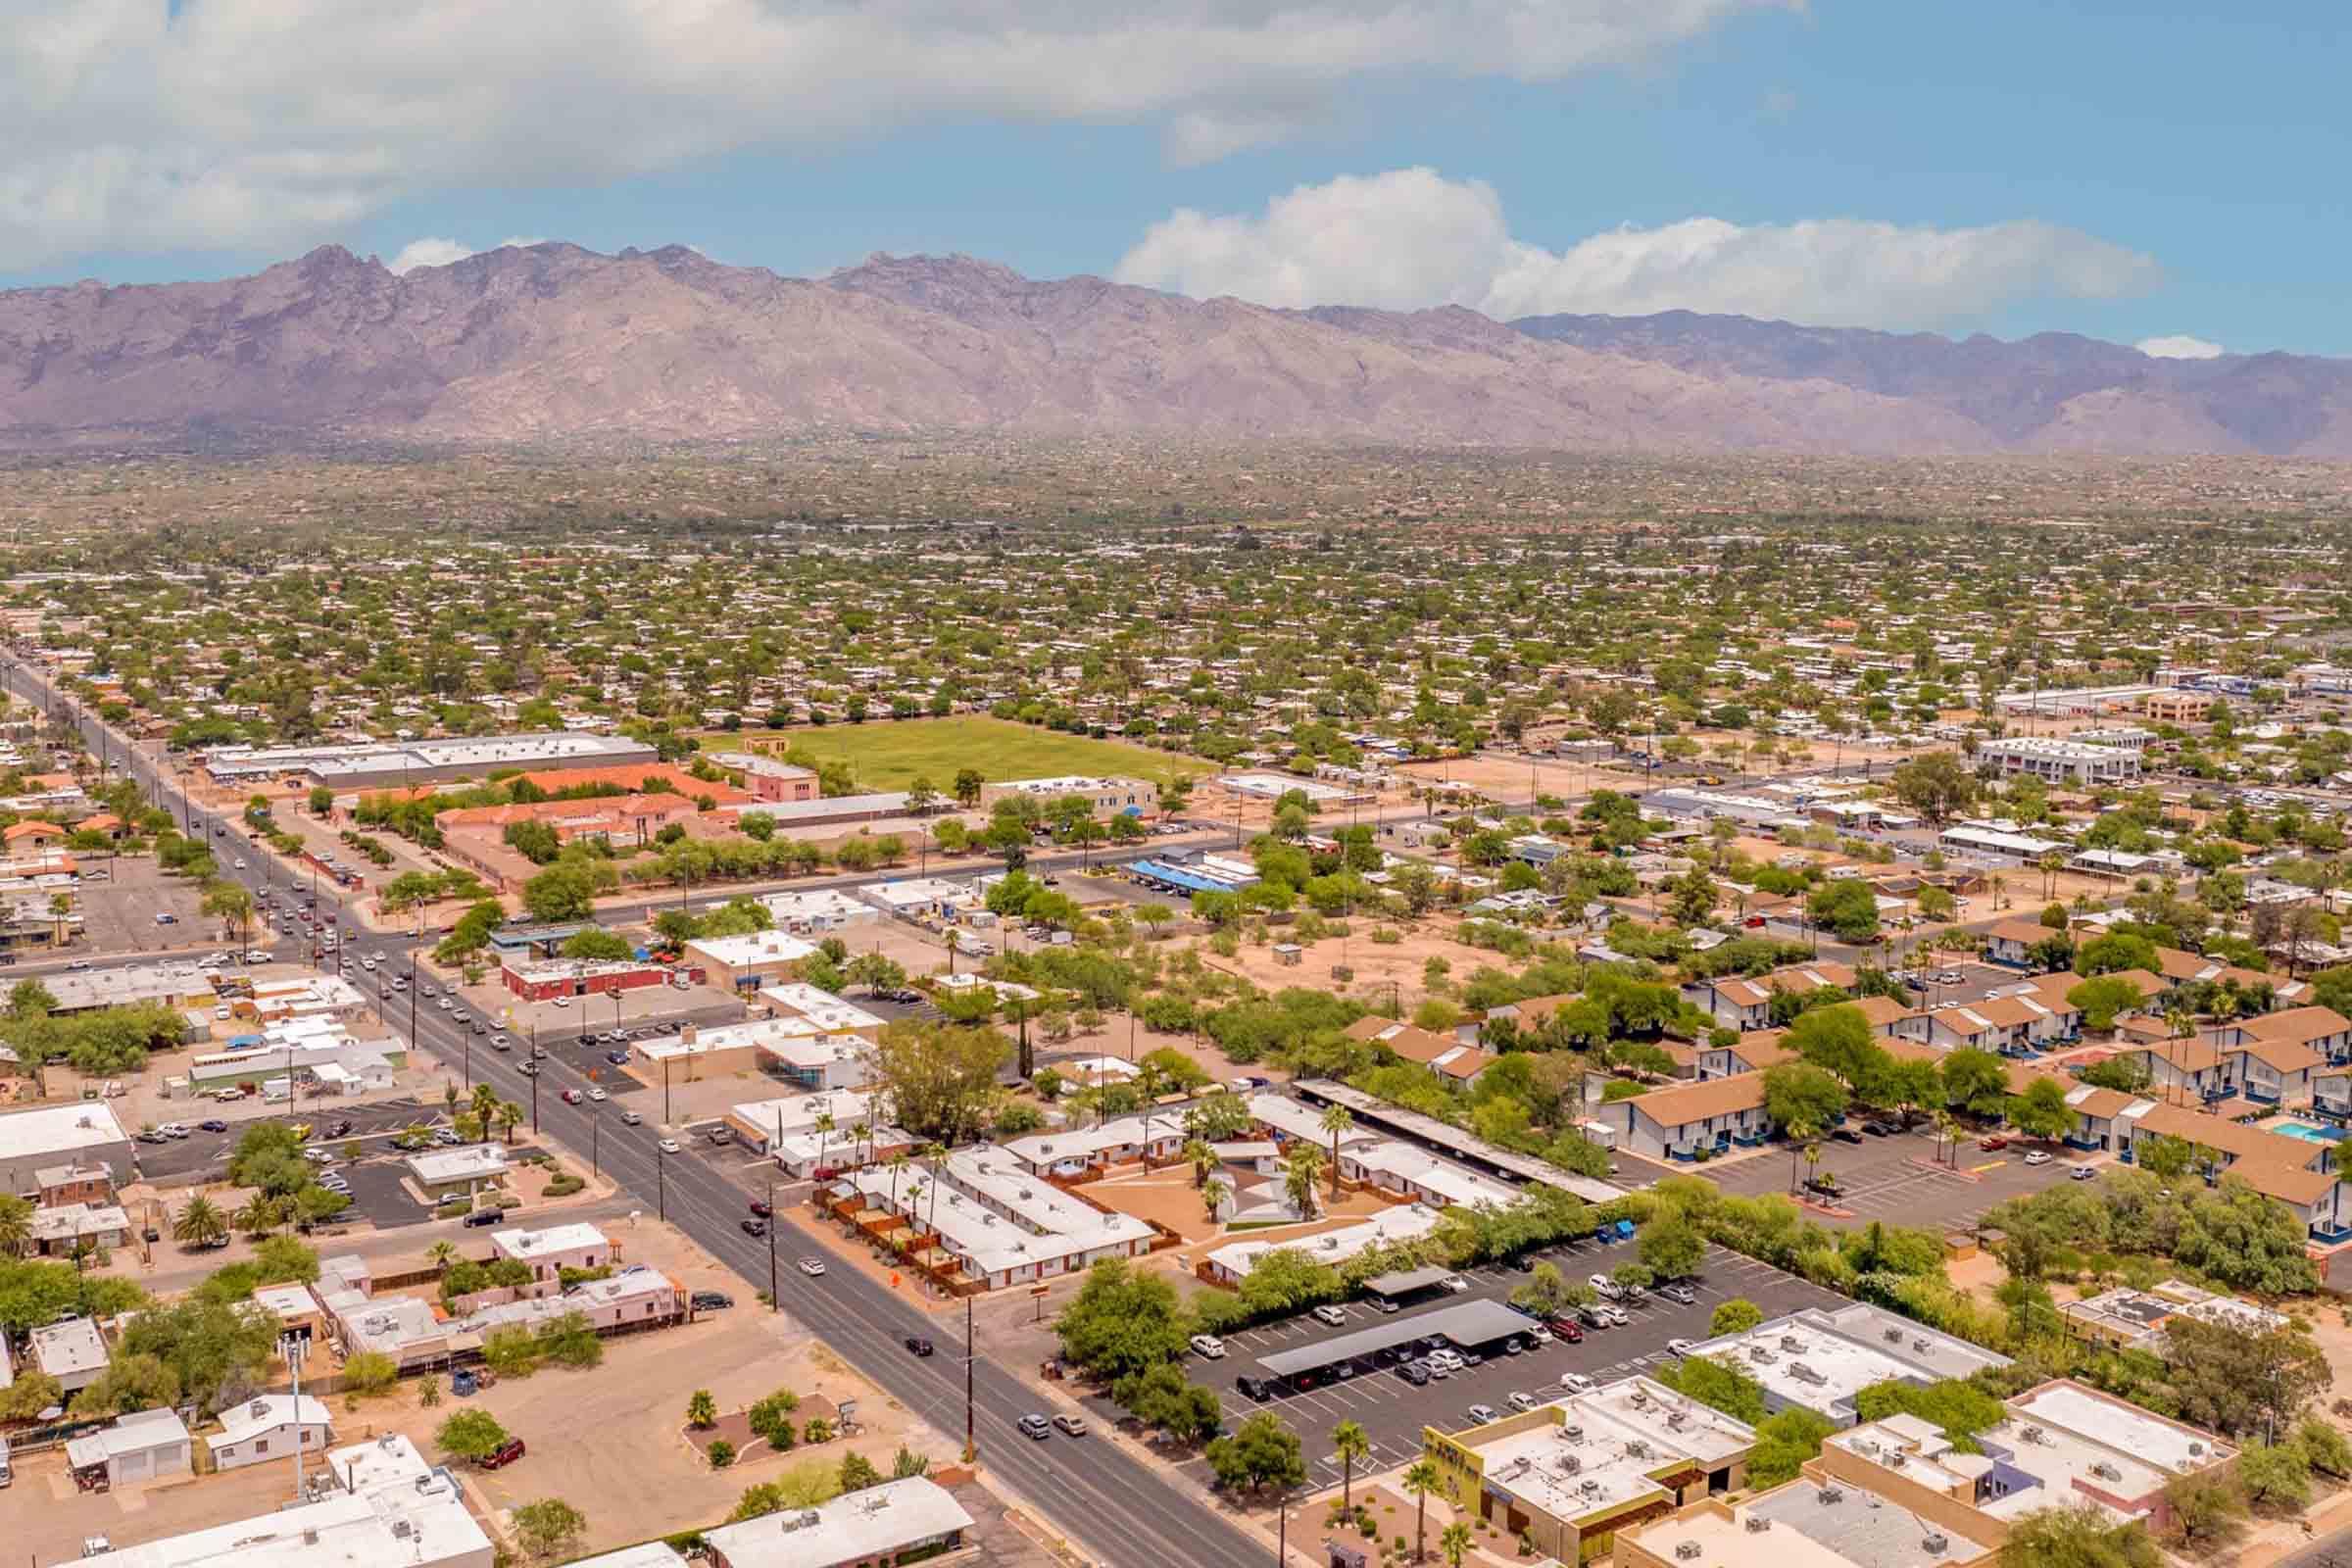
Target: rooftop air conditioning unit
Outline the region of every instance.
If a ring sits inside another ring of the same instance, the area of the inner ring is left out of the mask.
[[[2036,1445],[2045,1440],[2044,1428],[2036,1424],[2028,1424],[2021,1429],[2020,1436],[2022,1442],[2029,1445]]]
[[[1587,1479],[1580,1484],[1579,1491],[1581,1494],[1589,1496],[1598,1496],[1602,1490],[1600,1483],[1593,1479]]]
[[[2106,1461],[2098,1461],[2091,1468],[2091,1472],[2094,1476],[2111,1481],[2121,1481],[2121,1473],[2118,1467]]]
[[[1817,1501],[1823,1505],[1834,1505],[1840,1502],[1844,1494],[1841,1487],[1831,1485],[1821,1489],[1817,1495]]]
[[[1581,1443],[1585,1437],[1585,1430],[1580,1423],[1568,1423],[1561,1428],[1560,1435],[1564,1440],[1570,1443]]]
[[[1627,1442],[1624,1446],[1624,1452],[1628,1457],[1639,1458],[1645,1458],[1649,1456],[1649,1446],[1643,1440],[1634,1439]]]
[[[1940,1555],[1949,1548],[1948,1537],[1939,1532],[1932,1532],[1925,1537],[1922,1543],[1923,1550],[1931,1555]]]
[[[2188,1444],[2187,1452],[2193,1456],[2202,1456],[2206,1450],[2206,1446],[2201,1441],[2192,1441]]]
[[[1889,1468],[1898,1469],[1902,1468],[1907,1464],[1908,1455],[1904,1450],[1896,1449],[1888,1455],[1887,1463]]]
[[[1752,1534],[1761,1534],[1771,1530],[1772,1522],[1769,1518],[1750,1514],[1744,1519],[1743,1524],[1746,1531]]]
[[[1806,1348],[1805,1342],[1793,1334],[1783,1334],[1778,1341],[1780,1348],[1794,1353],[1800,1353]]]
[[[1570,1453],[1560,1457],[1557,1468],[1561,1474],[1571,1476],[1580,1474],[1582,1467],[1581,1456]]]
[[[1898,1326],[1889,1326],[1884,1330],[1884,1338],[1886,1342],[1899,1344],[1903,1337],[1903,1330]]]
[[[414,1526],[411,1520],[404,1518],[397,1518],[392,1522],[391,1531],[394,1540],[406,1540],[413,1534]],[[306,1537],[315,1542],[316,1532],[307,1532]]]
[[[1685,1541],[1675,1544],[1674,1555],[1678,1560],[1692,1561],[1700,1557],[1702,1549],[1697,1541]]]

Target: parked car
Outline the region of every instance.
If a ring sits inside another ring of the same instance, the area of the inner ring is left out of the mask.
[[[1994,1133],[1980,1139],[1977,1147],[1983,1151],[1998,1151],[2007,1148],[2008,1141],[2006,1137]]]
[[[2097,1174],[2095,1169],[2087,1165],[2074,1167],[2070,1172],[2070,1179],[2077,1181],[2094,1180]]]
[[[1465,1413],[1471,1424],[1481,1426],[1492,1423],[1499,1418],[1499,1413],[1491,1406],[1483,1403],[1469,1405]]]
[[[606,1053],[605,1060],[615,1066],[624,1065],[630,1060],[630,1053],[625,1050],[616,1050]]]
[[[1853,1145],[1863,1144],[1863,1135],[1850,1126],[1841,1126],[1832,1130],[1831,1137],[1837,1141]]]
[[[1677,1283],[1671,1283],[1658,1288],[1657,1294],[1679,1304],[1688,1305],[1694,1304],[1696,1299],[1695,1293],[1687,1286]]]
[[[1409,1384],[1417,1387],[1427,1385],[1431,1379],[1432,1373],[1427,1363],[1417,1359],[1404,1362],[1397,1369],[1400,1376]]]
[[[1532,1396],[1524,1392],[1514,1391],[1506,1396],[1506,1401],[1514,1411],[1524,1412],[1538,1408],[1539,1401]]]
[[[207,1119],[198,1124],[200,1130],[210,1133],[225,1133],[228,1129],[228,1124],[224,1121],[217,1119]]]
[[[1595,1273],[1589,1276],[1587,1283],[1596,1294],[1605,1299],[1615,1299],[1623,1295],[1622,1288],[1606,1274]]]
[[[1017,1429],[1026,1436],[1035,1441],[1043,1441],[1051,1437],[1052,1427],[1047,1417],[1037,1412],[1022,1416],[1016,1423]]]
[[[2024,1158],[2024,1163],[2029,1166],[2038,1166],[2050,1163],[2052,1159],[2052,1155],[2045,1151],[2036,1150],[2027,1153]]]
[[[1086,1422],[1080,1417],[1067,1413],[1057,1413],[1053,1419],[1053,1425],[1066,1436],[1075,1437],[1084,1436],[1088,1430]]]
[[[1215,1359],[1225,1357],[1226,1348],[1221,1340],[1214,1336],[1206,1334],[1198,1334],[1191,1337],[1189,1344],[1193,1350],[1204,1358]]]
[[[1596,1386],[1592,1378],[1581,1373],[1571,1372],[1562,1375],[1559,1380],[1559,1386],[1573,1394],[1590,1393]]]
[[[1694,1343],[1685,1338],[1672,1338],[1667,1343],[1667,1350],[1678,1357],[1688,1355],[1695,1347]]]
[[[504,1223],[504,1210],[497,1207],[473,1210],[466,1215],[462,1224],[467,1228],[480,1228]]]
[[[1319,1321],[1332,1326],[1343,1326],[1348,1320],[1348,1316],[1344,1309],[1333,1303],[1322,1303],[1312,1308],[1311,1315]]]
[[[717,1310],[729,1308],[734,1304],[731,1297],[723,1293],[714,1291],[697,1291],[691,1295],[690,1303],[694,1310]]]
[[[521,1438],[510,1438],[504,1445],[480,1460],[480,1467],[486,1469],[497,1469],[502,1468],[523,1457],[526,1451],[526,1446]]]
[[[1873,1137],[1887,1137],[1900,1132],[1900,1126],[1882,1119],[1874,1119],[1864,1124],[1864,1132]]]
[[[1556,1338],[1567,1343],[1575,1344],[1583,1342],[1584,1332],[1580,1324],[1568,1317],[1562,1316],[1547,1320],[1545,1326]]]

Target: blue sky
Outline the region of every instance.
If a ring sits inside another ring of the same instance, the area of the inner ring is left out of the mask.
[[[852,24],[833,0],[781,0],[679,37],[582,23],[551,42],[449,0],[289,0],[261,32],[244,3],[183,0],[173,21],[117,0],[0,0],[15,38],[51,39],[1,68],[0,171],[0,285],[228,275],[331,240],[390,260],[426,238],[442,256],[517,237],[564,238],[601,250],[687,241],[719,260],[813,275],[875,251],[966,251],[1041,276],[1086,271],[1275,303],[1468,304],[1488,311],[1721,309],[1900,329],[2037,331],[2352,355],[2342,258],[2351,250],[2352,32],[2338,4],[2245,0],[2234,6],[2041,0],[1385,0],[1315,11],[1302,0],[872,0]],[[332,62],[306,74],[272,57]],[[773,12],[812,25],[778,35]],[[619,0],[572,0],[588,18]]]

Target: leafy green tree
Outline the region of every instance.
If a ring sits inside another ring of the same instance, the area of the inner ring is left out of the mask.
[[[1765,1069],[1763,1089],[1767,1115],[1781,1127],[1824,1129],[1842,1113],[1847,1102],[1847,1091],[1832,1075],[1806,1062],[1783,1061]]]
[[[1946,1102],[1982,1115],[1997,1114],[2004,1109],[2009,1076],[2006,1065],[1995,1054],[1971,1047],[1962,1047],[1948,1054],[1942,1061],[1942,1082]]]
[[[1757,1304],[1743,1298],[1733,1298],[1720,1302],[1711,1315],[1709,1333],[1712,1339],[1746,1333],[1764,1321],[1763,1311]]]
[[[2189,1206],[2174,1250],[2177,1258],[2230,1288],[2269,1296],[2300,1295],[2317,1288],[2317,1275],[2306,1251],[2307,1233],[2292,1211],[2258,1193],[2240,1178],[2225,1174],[2217,1191]]]
[[[1119,1378],[1110,1386],[1112,1399],[1145,1425],[1164,1431],[1176,1442],[1187,1444],[1202,1443],[1216,1434],[1222,1423],[1222,1408],[1214,1391],[1189,1382],[1175,1362],[1162,1362]]]
[[[2103,1032],[2112,1029],[2121,1014],[2138,1007],[2143,1000],[2139,988],[2128,980],[2112,975],[2103,975],[2082,981],[2066,992],[2068,1004],[2082,1010],[2084,1027]]]
[[[2291,1441],[2276,1445],[2253,1439],[2240,1449],[2235,1476],[2249,1501],[2259,1507],[2298,1510],[2307,1505],[2311,1497],[2311,1467],[2302,1449]]]
[[[2155,944],[2143,936],[2120,932],[2110,932],[2082,944],[2077,951],[2074,963],[2076,972],[2087,978],[2129,969],[2154,971],[2158,965]]]
[[[2256,1335],[2227,1325],[2177,1315],[2165,1324],[2171,1389],[2182,1419],[2233,1438],[2246,1433],[2286,1431],[2331,1382],[2331,1374],[2322,1348],[2297,1325]]]
[[[2318,1414],[2310,1412],[2297,1421],[2290,1438],[2300,1450],[2310,1470],[2339,1480],[2352,1476],[2352,1441],[2338,1428]]]
[[[118,1349],[100,1375],[74,1395],[69,1410],[75,1418],[120,1415],[179,1403],[182,1393],[178,1378],[172,1368],[156,1354]]]
[[[752,1405],[747,1413],[751,1431],[774,1448],[781,1449],[792,1447],[795,1439],[791,1417],[798,1407],[799,1397],[792,1390],[778,1390]]]
[[[442,1421],[435,1434],[435,1444],[444,1452],[458,1458],[478,1462],[503,1446],[511,1439],[508,1430],[486,1409],[473,1405],[456,1411]]]
[[[1653,1369],[1653,1374],[1660,1382],[1751,1427],[1763,1421],[1766,1411],[1763,1388],[1756,1379],[1726,1357],[1691,1357]]]
[[[713,1470],[731,1467],[737,1455],[735,1446],[727,1439],[712,1440],[706,1451],[707,1461]],[[751,1493],[746,1493],[744,1502],[739,1504],[739,1508],[751,1502]]]
[[[1756,1424],[1757,1438],[1748,1457],[1748,1484],[1755,1489],[1769,1488],[1794,1478],[1803,1464],[1817,1455],[1824,1441],[1838,1429],[1826,1417],[1804,1406],[1790,1406]]]
[[[1916,757],[1897,766],[1888,781],[1896,799],[1936,823],[1942,823],[1972,804],[1978,795],[1978,783],[1961,757],[1951,752],[1936,752]]]
[[[1256,1492],[1270,1487],[1286,1489],[1299,1485],[1306,1479],[1301,1446],[1298,1434],[1271,1411],[1259,1411],[1246,1418],[1232,1435],[1213,1439],[1203,1451],[1219,1487],[1230,1492]]]
[[[571,1555],[588,1528],[588,1518],[577,1509],[560,1498],[543,1498],[515,1506],[511,1515],[517,1542],[527,1556],[537,1561],[555,1561]]]
[[[2076,1125],[2076,1112],[2066,1102],[2067,1088],[2054,1079],[2037,1078],[2030,1084],[2025,1094],[2012,1097],[2008,1103],[2007,1118],[2014,1127],[2031,1137],[2047,1140],[2061,1138]]]
[[[1692,1276],[1698,1272],[1705,1254],[1706,1242],[1694,1227],[1681,1221],[1660,1218],[1642,1228],[1639,1247],[1641,1260],[1660,1279],[1672,1280]]]
[[[2112,1515],[2093,1504],[2044,1507],[2019,1516],[2012,1523],[1999,1557],[2000,1568],[2163,1568],[2164,1554],[2140,1521],[2116,1522]]]
[[[2198,1549],[2217,1543],[2234,1531],[2246,1512],[2242,1494],[2233,1479],[2207,1471],[2177,1476],[2163,1491],[2172,1515],[2175,1534],[2185,1548]]]
[[[1813,925],[1832,931],[1840,941],[1859,944],[1874,940],[1878,936],[1880,921],[1876,893],[1872,885],[1858,878],[1840,878],[1823,884],[1807,898],[1806,916]]]
[[[1193,1329],[1173,1285],[1160,1273],[1134,1269],[1124,1259],[1100,1260],[1090,1268],[1085,1284],[1054,1321],[1064,1359],[1102,1378],[1116,1379],[1180,1357]]]
[[[883,1478],[873,1463],[856,1450],[845,1452],[839,1466],[839,1480],[842,1492],[846,1494],[864,1490],[880,1484]]]

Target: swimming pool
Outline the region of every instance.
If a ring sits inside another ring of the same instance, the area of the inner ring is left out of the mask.
[[[2273,1125],[2269,1130],[2292,1138],[2307,1142],[2332,1145],[2346,1137],[2343,1131],[2295,1121],[2284,1121]]]

